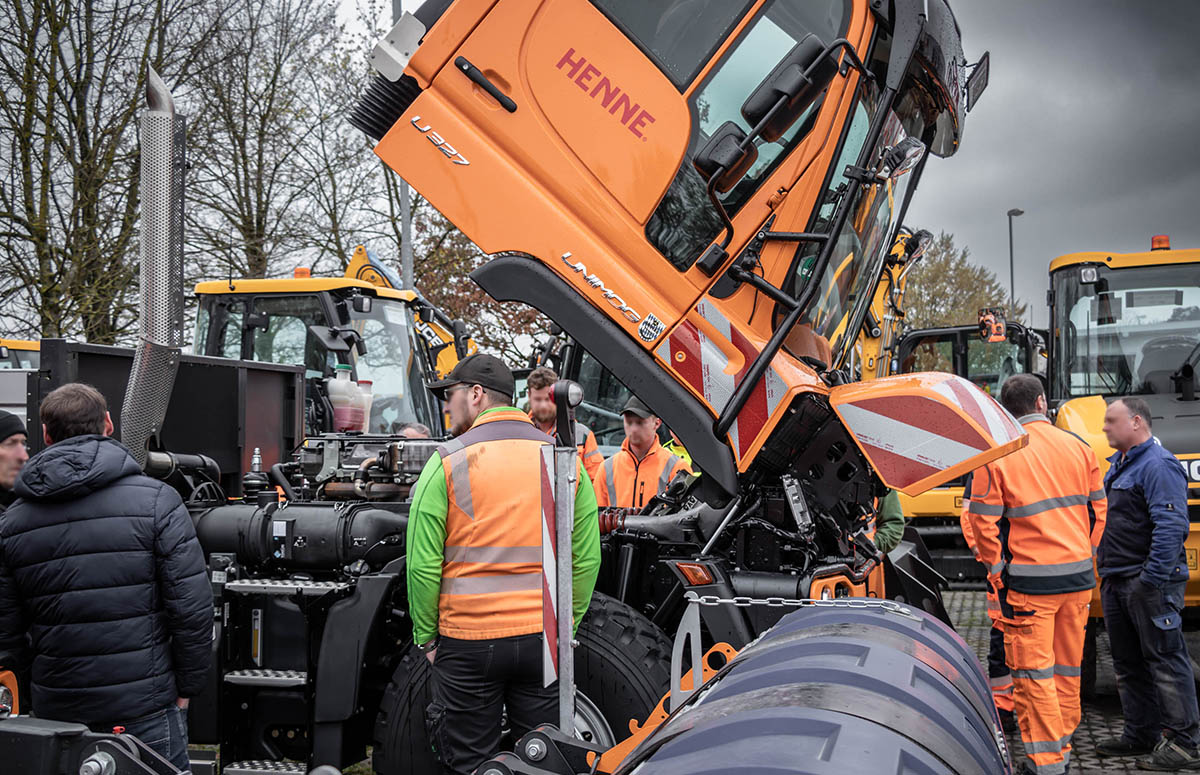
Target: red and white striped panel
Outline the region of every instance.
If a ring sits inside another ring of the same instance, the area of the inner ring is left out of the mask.
[[[960,406],[970,415],[973,420],[988,431],[996,442],[1002,444],[1017,438],[1024,433],[1015,418],[996,401],[994,397],[980,389],[970,381],[956,375],[948,375],[948,379],[936,385],[933,389]]]
[[[541,475],[542,535],[543,647],[543,674],[544,686],[548,686],[558,678],[557,581],[556,523],[555,502],[554,446],[546,444],[542,446]]]
[[[920,395],[920,388],[909,394],[870,396],[834,403],[837,413],[852,433],[882,479],[891,486],[902,489],[1020,438],[1024,433],[1017,422],[989,396],[968,381],[948,374],[947,380],[923,389],[932,390],[933,395]],[[939,398],[956,407],[978,424],[977,428]]]
[[[743,355],[744,364],[737,373],[728,373],[729,361],[720,347],[697,327],[685,319],[655,348],[656,355],[687,383],[694,387],[717,414],[725,406],[759,351],[707,300],[701,300],[694,310]],[[730,430],[730,440],[739,459],[744,456],[787,391],[787,385],[773,366],[768,368]]]

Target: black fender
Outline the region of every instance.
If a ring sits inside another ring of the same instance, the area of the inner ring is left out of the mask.
[[[534,307],[558,324],[628,388],[646,402],[678,436],[704,474],[700,481],[702,498],[713,505],[723,503],[737,491],[737,471],[731,448],[712,434],[713,417],[694,396],[666,373],[649,352],[642,348],[618,325],[601,313],[568,283],[543,263],[527,255],[509,253],[499,255],[471,272],[471,279],[497,301],[517,301]]]

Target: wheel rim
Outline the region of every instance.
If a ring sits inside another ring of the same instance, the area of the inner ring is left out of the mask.
[[[608,722],[595,704],[582,691],[577,691],[575,697],[575,736],[605,749],[610,748],[616,744],[615,736]]]

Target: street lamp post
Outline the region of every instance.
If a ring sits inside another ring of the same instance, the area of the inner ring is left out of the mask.
[[[1009,314],[1010,318],[1015,318],[1015,292],[1013,236],[1013,218],[1024,214],[1024,211],[1018,208],[1013,208],[1007,211],[1009,232],[1010,266],[1010,307]]]

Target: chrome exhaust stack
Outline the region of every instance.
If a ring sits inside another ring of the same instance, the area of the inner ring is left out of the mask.
[[[139,337],[121,411],[121,439],[141,466],[146,466],[149,443],[156,438],[165,420],[183,344],[183,210],[186,157],[185,118],[176,113],[173,96],[158,74],[150,67],[147,84],[147,111],[140,116],[140,302]]]

